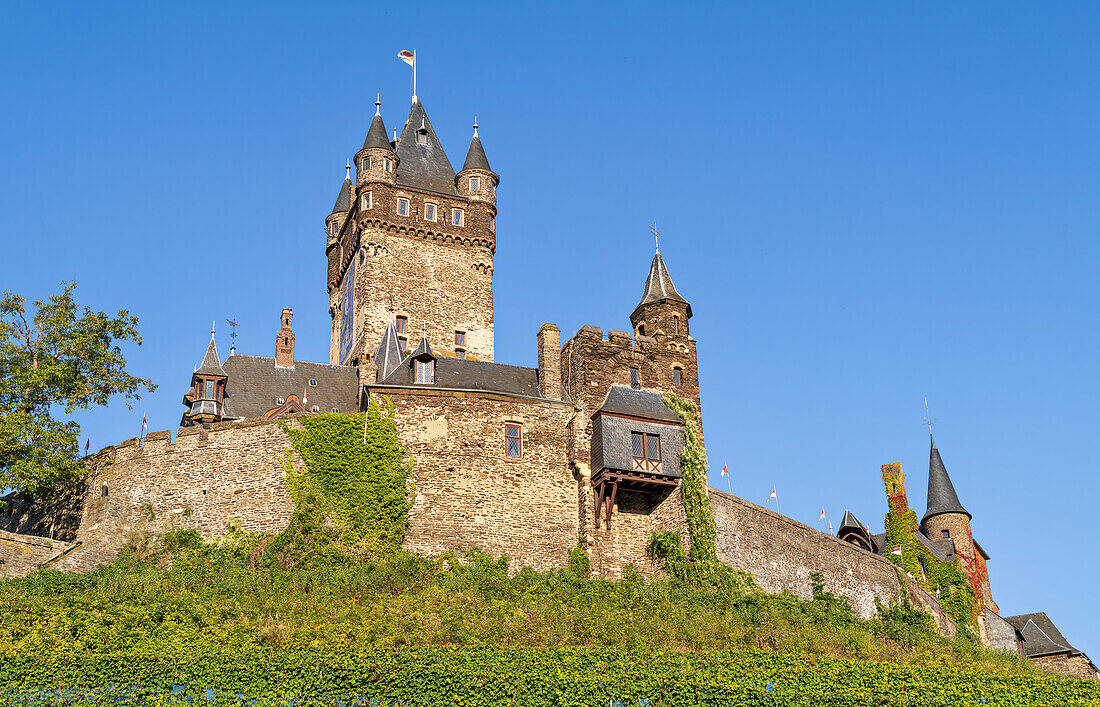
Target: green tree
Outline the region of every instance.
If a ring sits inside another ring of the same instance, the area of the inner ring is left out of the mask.
[[[126,361],[117,343],[130,341],[142,344],[136,328],[137,318],[122,310],[113,317],[84,307],[82,313],[72,295],[76,283],[61,283],[62,291],[44,301],[34,301],[35,314],[28,319],[24,299],[6,290],[0,298],[0,488],[7,487],[42,497],[73,486],[81,474],[78,439],[80,425],[64,417],[93,405],[106,405],[112,396],[122,394],[127,401],[139,399],[142,390],[155,391],[152,381],[133,376],[125,371]]]

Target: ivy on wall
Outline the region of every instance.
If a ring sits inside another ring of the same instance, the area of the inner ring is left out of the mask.
[[[372,403],[366,412],[353,415],[330,413],[298,418],[296,425],[281,422],[305,468],[298,470],[289,451],[282,461],[287,475],[286,484],[294,500],[295,508],[289,526],[266,547],[265,554],[268,560],[292,566],[320,561],[340,561],[349,557],[372,559],[391,557],[400,550],[415,490],[409,482],[411,466],[403,463],[406,450],[399,444],[392,403],[388,398],[384,403]]]
[[[910,508],[900,513],[893,506],[886,516],[885,521],[888,548],[900,547],[902,553],[901,557],[889,551],[885,556],[910,574],[920,585],[933,594],[937,594],[941,610],[958,624],[977,629],[976,611],[978,607],[973,589],[957,561],[947,562],[940,560],[916,537],[918,523],[915,511]]]
[[[686,556],[681,547],[681,536],[674,531],[656,532],[651,535],[647,550],[651,557],[663,560],[666,571],[671,577],[694,584],[712,587],[721,590],[743,591],[754,584],[749,573],[735,570],[719,561],[716,548],[717,535],[714,514],[707,491],[707,463],[705,449],[700,437],[699,411],[696,405],[671,393],[664,393],[665,404],[682,420],[685,442],[681,455],[682,476],[680,491],[685,510],[691,546]]]

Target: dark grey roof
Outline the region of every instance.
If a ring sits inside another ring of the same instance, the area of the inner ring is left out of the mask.
[[[867,534],[870,539],[870,535],[866,528],[854,515],[850,510],[846,510],[837,531],[838,535],[847,530],[860,530]]]
[[[393,149],[380,113],[376,113],[373,118],[364,142],[362,149],[373,148]]]
[[[351,203],[350,196],[350,192],[352,185],[350,178],[346,176],[342,184],[333,208],[331,214],[342,213],[349,212]]]
[[[470,144],[462,170],[475,169],[481,169],[491,171],[490,167],[479,137],[475,128],[475,132]]]
[[[355,367],[339,366],[301,361],[295,361],[293,368],[276,367],[274,358],[257,356],[231,355],[223,365],[228,376],[225,399],[225,416],[233,418],[251,418],[260,417],[277,406],[277,399],[294,394],[300,397],[305,394],[307,401],[304,406],[310,411],[315,404],[323,413],[335,408],[342,413],[358,411],[358,372]],[[316,381],[316,386],[308,385],[311,379]]]
[[[638,390],[625,386],[613,385],[598,412],[603,413],[626,415],[645,419],[678,423],[682,422],[678,415],[669,408],[660,394],[652,391]]]
[[[379,379],[383,379],[390,375],[401,364],[403,357],[394,325],[391,321],[385,329],[375,356],[375,363],[379,372]]]
[[[1081,653],[1070,644],[1044,612],[1002,617],[1019,630],[1024,639],[1023,648],[1026,657],[1031,657],[1066,652],[1077,655]]]
[[[392,386],[436,388],[484,391],[538,398],[542,397],[539,390],[537,369],[469,359],[454,359],[445,357],[436,359],[434,381],[429,384],[414,384],[414,373],[412,369],[413,355],[409,355],[389,376],[379,381],[379,385]]]
[[[226,376],[226,373],[220,363],[213,332],[212,332],[210,341],[206,350],[205,355],[201,364],[195,373],[203,375],[220,376]]]
[[[961,513],[970,518],[971,514],[962,507],[954,488],[942,461],[940,454],[932,440],[930,452],[929,475],[928,480],[927,509],[921,521],[922,525],[930,518],[937,515],[948,513]]]
[[[687,304],[687,316],[692,316],[691,305],[677,291],[663,259],[659,251],[654,256],[646,282],[641,300],[635,310],[643,305],[668,300],[674,300]]]
[[[395,182],[399,185],[449,194],[455,194],[455,173],[420,102],[414,103],[397,143],[397,151],[399,163]],[[422,129],[426,132],[427,141],[424,145],[417,143],[416,134]]]
[[[884,555],[887,536],[885,532],[876,534],[870,536],[875,553]]]
[[[919,528],[915,533],[917,540],[929,550],[938,560],[945,562],[950,561],[951,558],[945,553],[938,543],[931,541]]]
[[[435,357],[431,350],[426,334],[422,334],[422,338],[416,349],[410,354],[410,358],[414,359],[427,358],[435,358]]]

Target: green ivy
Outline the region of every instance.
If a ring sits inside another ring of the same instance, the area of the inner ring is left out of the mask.
[[[411,467],[403,463],[405,451],[399,442],[391,401],[386,400],[384,409],[381,404],[370,404],[366,413],[352,414],[325,413],[297,419],[297,424],[281,423],[305,469],[298,470],[289,451],[282,461],[287,474],[286,483],[296,506],[287,528],[273,539],[265,551],[266,559],[291,566],[342,561],[347,558],[379,559],[393,556],[400,548],[408,522],[408,514],[415,492],[409,482]]]
[[[696,585],[712,587],[723,591],[742,592],[752,586],[751,576],[744,572],[738,571],[719,561],[717,554],[717,534],[713,511],[707,491],[707,463],[705,450],[700,435],[699,411],[696,405],[671,393],[664,393],[665,404],[682,420],[685,443],[681,455],[682,476],[680,491],[685,510],[691,547],[686,555],[682,551],[680,534],[673,532],[656,532],[651,535],[647,550],[650,556],[662,560],[666,570],[671,577]]]
[[[901,557],[889,551],[885,556],[911,575],[920,585],[933,594],[938,593],[938,601],[942,610],[963,630],[976,630],[977,625],[974,613],[977,603],[971,586],[957,561],[946,562],[939,559],[916,537],[918,525],[915,510],[909,509],[899,514],[893,508],[886,514],[885,523],[888,548],[901,547]],[[924,564],[923,579],[921,565],[922,560]]]

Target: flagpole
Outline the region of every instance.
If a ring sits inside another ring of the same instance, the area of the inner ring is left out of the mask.
[[[412,96],[414,104],[418,102],[417,94],[416,79],[417,70],[416,63],[416,51],[414,48],[413,53],[413,96]]]
[[[724,462],[724,469],[726,470],[727,486],[729,494],[732,495],[732,492],[730,479],[730,475],[728,471],[728,464]]]

